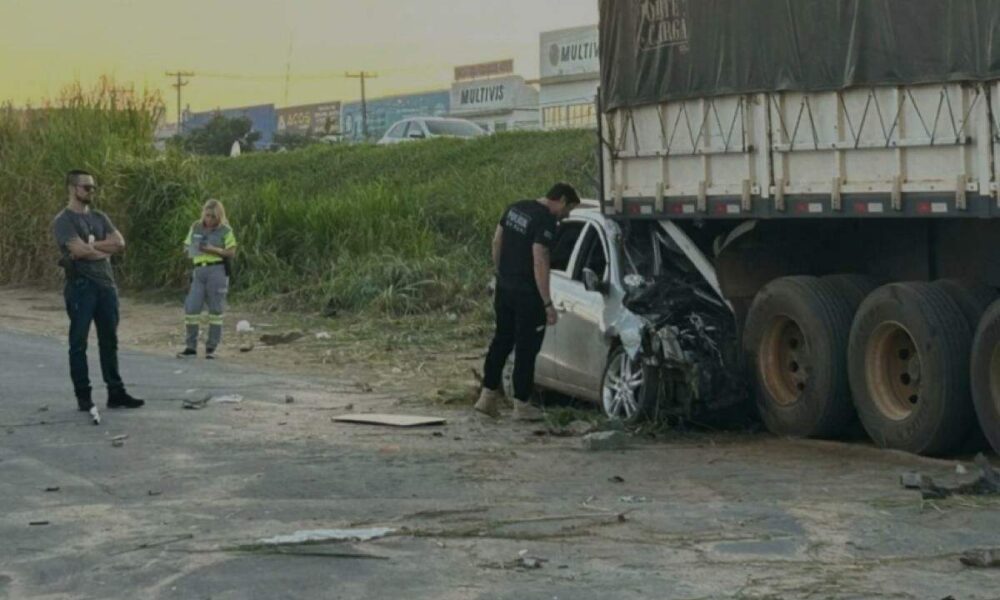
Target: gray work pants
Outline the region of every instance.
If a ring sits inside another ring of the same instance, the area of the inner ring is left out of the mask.
[[[207,302],[209,313],[209,335],[205,346],[209,350],[215,350],[221,341],[226,296],[228,291],[228,278],[221,263],[197,267],[193,270],[191,286],[185,304],[186,348],[196,350],[202,310]]]

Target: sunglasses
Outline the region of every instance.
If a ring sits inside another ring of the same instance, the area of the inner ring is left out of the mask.
[[[92,192],[96,190],[98,186],[94,185],[78,185],[75,187],[81,188],[88,192]]]

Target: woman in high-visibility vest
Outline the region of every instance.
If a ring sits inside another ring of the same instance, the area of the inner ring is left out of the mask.
[[[196,356],[202,309],[207,304],[209,312],[209,332],[205,347],[205,358],[214,359],[221,340],[226,298],[229,280],[229,261],[235,257],[237,244],[235,236],[228,222],[223,204],[215,199],[210,199],[204,204],[201,219],[193,223],[184,242],[188,256],[194,262],[190,289],[185,302],[185,322],[186,336],[185,349],[177,355],[182,358]]]

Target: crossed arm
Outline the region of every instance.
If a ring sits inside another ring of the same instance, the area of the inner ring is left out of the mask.
[[[75,237],[69,240],[66,245],[71,257],[75,260],[84,260],[93,261],[102,260],[120,252],[124,250],[125,246],[125,241],[120,232],[115,231],[104,240],[89,243],[84,241],[79,237]]]

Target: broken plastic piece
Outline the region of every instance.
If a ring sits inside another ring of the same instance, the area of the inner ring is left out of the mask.
[[[288,535],[281,535],[269,538],[261,539],[258,543],[268,545],[284,545],[310,543],[329,541],[367,541],[385,536],[396,531],[392,528],[376,527],[378,528],[301,530]]]

